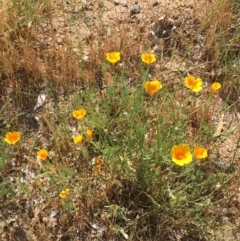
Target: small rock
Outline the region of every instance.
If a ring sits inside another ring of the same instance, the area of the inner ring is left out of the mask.
[[[82,58],[83,61],[87,62],[89,58],[89,56],[88,55],[84,55]]]
[[[130,9],[130,13],[132,14],[136,14],[140,13],[140,6],[138,5],[136,5]]]
[[[45,92],[44,94],[43,92],[38,95],[36,106],[35,104],[34,108],[34,112],[35,111],[42,106],[44,105],[42,104],[44,104],[46,100],[46,97]]]
[[[14,236],[16,240],[22,241],[26,241],[28,240],[26,234],[26,233],[22,228],[18,226],[18,227],[15,228],[14,232]]]
[[[124,6],[127,6],[127,0],[114,0],[114,2],[116,5],[121,4]]]
[[[62,38],[58,37],[56,41],[57,41],[58,44],[62,44],[63,42]]]
[[[79,53],[79,48],[74,48],[72,49],[74,53]]]
[[[107,34],[105,35],[110,36],[112,35],[112,32],[110,28],[107,29]]]
[[[154,2],[152,6],[155,7],[159,5],[159,2]]]

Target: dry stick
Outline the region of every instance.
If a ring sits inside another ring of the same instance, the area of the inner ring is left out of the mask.
[[[46,124],[49,129],[53,135],[55,144],[56,144],[56,138],[57,140],[56,136],[57,137],[55,133],[54,127],[52,126],[47,118],[44,114],[41,114],[41,116],[43,120]],[[60,156],[61,156],[58,150],[57,151],[59,155]],[[57,163],[59,162],[56,162],[56,165],[59,165]]]
[[[121,39],[120,47],[119,48],[119,52],[121,52],[123,43],[123,41],[125,40]]]
[[[44,114],[41,114],[41,116],[44,122],[45,122],[49,129],[52,133],[54,137],[55,140],[56,138],[55,132],[53,127],[50,123],[47,118]]]

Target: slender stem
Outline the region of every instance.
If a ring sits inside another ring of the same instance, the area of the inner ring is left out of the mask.
[[[149,65],[146,72],[145,80],[149,79],[148,78],[149,71],[150,69],[150,65]]]

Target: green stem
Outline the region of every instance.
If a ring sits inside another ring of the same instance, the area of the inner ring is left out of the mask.
[[[147,81],[150,68],[150,65],[149,65],[146,72],[145,81]]]

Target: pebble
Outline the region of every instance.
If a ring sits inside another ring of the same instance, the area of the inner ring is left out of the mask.
[[[60,37],[58,37],[56,41],[57,41],[58,44],[62,44],[63,43],[63,39]]]
[[[86,55],[85,54],[82,58],[83,61],[87,62],[89,58],[90,57]]]
[[[118,4],[122,4],[123,6],[127,6],[127,0],[114,0],[114,3],[118,5]]]
[[[135,6],[130,9],[130,13],[135,14],[141,13],[140,12],[140,7],[141,6],[137,5]]]

